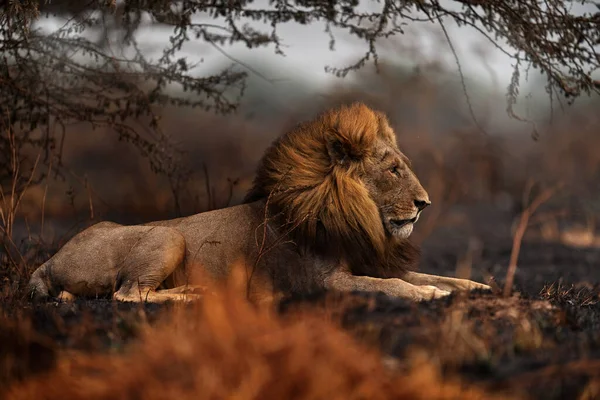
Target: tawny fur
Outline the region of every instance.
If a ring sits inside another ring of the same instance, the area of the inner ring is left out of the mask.
[[[71,294],[77,296],[111,295],[120,300],[143,300],[156,301],[185,299],[189,296],[184,285],[194,283],[194,270],[207,271],[215,280],[228,277],[230,265],[241,258],[247,265],[248,290],[266,289],[278,292],[309,292],[322,289],[381,291],[390,295],[419,300],[447,295],[451,289],[489,288],[476,282],[406,272],[416,264],[418,252],[407,240],[422,210],[430,202],[427,193],[412,170],[406,156],[398,149],[394,133],[384,115],[359,103],[327,111],[275,140],[261,160],[253,186],[242,205],[180,218],[134,226],[123,226],[108,222],[95,225],[77,235],[34,273],[30,281],[30,289],[37,298]]]

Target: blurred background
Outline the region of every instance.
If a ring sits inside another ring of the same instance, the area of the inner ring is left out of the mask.
[[[359,100],[388,114],[401,148],[412,160],[417,174],[433,201],[416,228],[413,240],[422,245],[422,270],[453,275],[459,272],[480,279],[490,276],[503,280],[513,244],[513,237],[521,212],[544,190],[562,185],[531,217],[518,263],[517,286],[538,292],[545,283],[561,279],[578,284],[599,281],[600,242],[595,224],[600,212],[600,98],[584,95],[571,104],[561,95],[548,94],[544,77],[521,67],[520,91],[516,104],[509,109],[511,98],[507,93],[515,72],[514,61],[473,29],[448,23],[446,27],[453,48],[437,25],[408,25],[403,35],[379,41],[379,71],[372,63],[341,78],[325,71],[326,65],[339,67],[353,63],[365,52],[364,45],[346,33],[338,33],[333,51],[324,24],[283,24],[279,29],[285,55],[279,55],[271,48],[249,49],[241,43],[220,47],[191,39],[177,54],[196,66],[188,70],[193,75],[213,75],[233,64],[233,70],[247,73],[246,87],[236,112],[224,114],[166,104],[153,110],[163,132],[169,139],[177,168],[170,175],[155,171],[138,145],[120,140],[109,127],[92,127],[86,123],[72,123],[64,128],[60,145],[60,174],[51,162],[33,164],[39,148],[22,147],[22,172],[34,167],[48,179],[32,180],[23,191],[11,233],[14,246],[29,265],[35,267],[78,231],[103,219],[128,224],[175,217],[238,204],[249,187],[257,161],[272,140],[296,124],[332,106]],[[149,58],[158,58],[173,29],[142,23],[135,33],[139,51]],[[57,1],[55,14],[38,19],[34,25],[50,35],[71,20],[74,10],[61,11]],[[151,123],[143,117],[132,122],[141,136],[152,137]],[[12,178],[10,169],[2,178],[3,193],[10,193]],[[11,155],[5,152],[3,161],[9,165]]]

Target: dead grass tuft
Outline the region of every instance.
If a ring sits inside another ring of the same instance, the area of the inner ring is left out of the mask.
[[[277,316],[272,308],[252,305],[237,295],[240,291],[232,283],[197,305],[177,308],[154,327],[149,327],[142,332],[140,341],[131,345],[120,355],[95,354],[79,354],[59,357],[55,370],[14,385],[6,393],[6,399],[126,399],[137,398],[146,400],[171,398],[184,399],[200,398],[275,399],[487,399],[501,398],[455,380],[444,379],[433,365],[417,357],[407,372],[397,375],[385,367],[380,354],[360,345],[332,323],[314,315],[296,313],[283,318]]]

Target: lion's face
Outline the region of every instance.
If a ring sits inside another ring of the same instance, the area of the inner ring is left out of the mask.
[[[374,151],[364,165],[364,174],[361,178],[379,210],[386,233],[396,238],[405,239],[412,233],[414,225],[417,221],[422,210],[430,204],[429,196],[412,170],[408,159],[397,147],[379,139]]]
[[[313,120],[302,124],[282,136],[267,150],[258,169],[253,188],[246,197],[246,202],[267,199],[274,214],[283,214],[286,223],[294,223],[294,241],[302,246],[340,256],[340,250],[345,259],[352,259],[355,265],[382,262],[388,263],[391,257],[395,257],[394,248],[410,235],[421,211],[430,203],[428,195],[411,169],[408,159],[400,151],[397,145],[396,136],[385,115],[360,103],[329,110]]]

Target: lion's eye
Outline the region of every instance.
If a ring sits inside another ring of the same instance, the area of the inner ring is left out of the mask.
[[[400,176],[400,170],[398,166],[396,165],[394,165],[391,169],[390,167],[390,172],[395,175]]]

